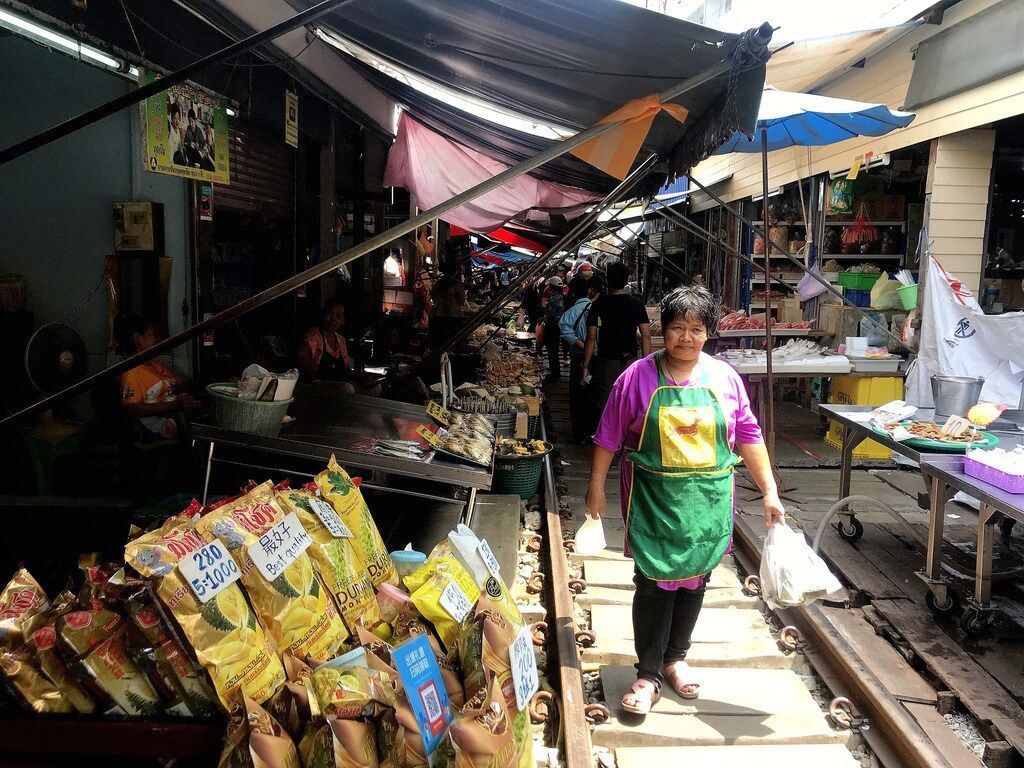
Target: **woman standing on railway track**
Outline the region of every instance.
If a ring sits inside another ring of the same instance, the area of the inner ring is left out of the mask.
[[[685,661],[693,629],[703,602],[706,579],[728,549],[732,535],[734,467],[742,459],[763,494],[765,521],[770,526],[785,519],[763,438],[741,379],[731,367],[701,352],[717,318],[717,304],[705,287],[691,286],[676,289],[664,299],[660,313],[666,348],[641,359],[625,370],[614,385],[596,434],[586,501],[588,515],[601,518],[606,507],[605,482],[616,452],[624,448],[621,463],[621,506],[626,525],[626,554],[635,560],[633,620],[637,657],[637,680],[621,701],[626,712],[647,714],[660,697],[661,686],[666,682],[684,699],[698,698],[699,685]]]

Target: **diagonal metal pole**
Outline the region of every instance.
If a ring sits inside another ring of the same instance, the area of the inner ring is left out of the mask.
[[[0,151],[0,165],[4,164],[83,128],[113,115],[130,106],[186,81],[199,72],[255,48],[349,3],[354,0],[324,0],[319,3],[265,30],[233,43],[151,83],[140,87],[8,147]]]
[[[597,124],[553,145],[531,158],[511,167],[438,205],[355,246],[248,298],[156,344],[148,350],[133,355],[56,393],[43,398],[0,421],[0,426],[13,422],[17,419],[43,410],[59,401],[88,390],[101,381],[135,367],[211,330],[223,325],[351,262],[382,247],[414,230],[548,162],[620,125],[621,121]],[[704,72],[663,91],[658,97],[660,101],[668,101],[721,76],[740,64],[726,58]]]

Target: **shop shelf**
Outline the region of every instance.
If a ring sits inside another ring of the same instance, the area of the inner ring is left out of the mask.
[[[901,253],[899,254],[825,254],[819,255],[819,259],[854,260],[868,261],[873,260],[888,260],[901,259],[906,255]]]

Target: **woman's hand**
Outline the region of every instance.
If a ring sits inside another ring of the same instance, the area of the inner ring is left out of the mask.
[[[776,491],[769,493],[765,493],[763,497],[765,523],[770,529],[776,524],[785,524],[785,509]]]
[[[589,518],[600,519],[604,515],[606,504],[606,495],[603,486],[592,487],[589,488],[585,498],[585,503],[586,513]]]

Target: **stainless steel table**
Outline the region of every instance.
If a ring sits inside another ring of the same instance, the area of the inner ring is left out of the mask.
[[[332,454],[344,467],[366,470],[384,476],[403,476],[468,489],[465,517],[471,518],[478,490],[491,489],[492,469],[453,460],[435,452],[426,462],[385,456],[372,452],[377,439],[416,439],[416,426],[433,424],[423,407],[371,397],[343,394],[326,387],[298,387],[288,414],[295,419],[284,425],[278,437],[265,437],[200,423],[192,424],[193,440],[208,442],[207,457],[202,499],[205,504],[213,463],[236,464],[240,462],[219,459],[214,451],[218,445],[283,457],[327,461]],[[365,482],[363,486],[372,489],[443,501],[463,500]],[[297,472],[290,473],[300,476],[309,473]]]
[[[959,596],[943,576],[942,547],[946,503],[958,492],[963,492],[980,502],[973,595],[966,600],[966,608],[961,618],[961,627],[971,634],[984,629],[993,611],[1000,611],[1019,624],[1024,623],[1024,609],[1014,603],[992,597],[994,528],[1001,515],[1024,523],[1024,496],[1009,493],[963,472],[964,456],[948,454],[932,454],[921,457],[920,468],[928,489],[930,514],[926,566],[920,575],[929,588],[928,605],[937,614],[955,613],[959,606]]]

